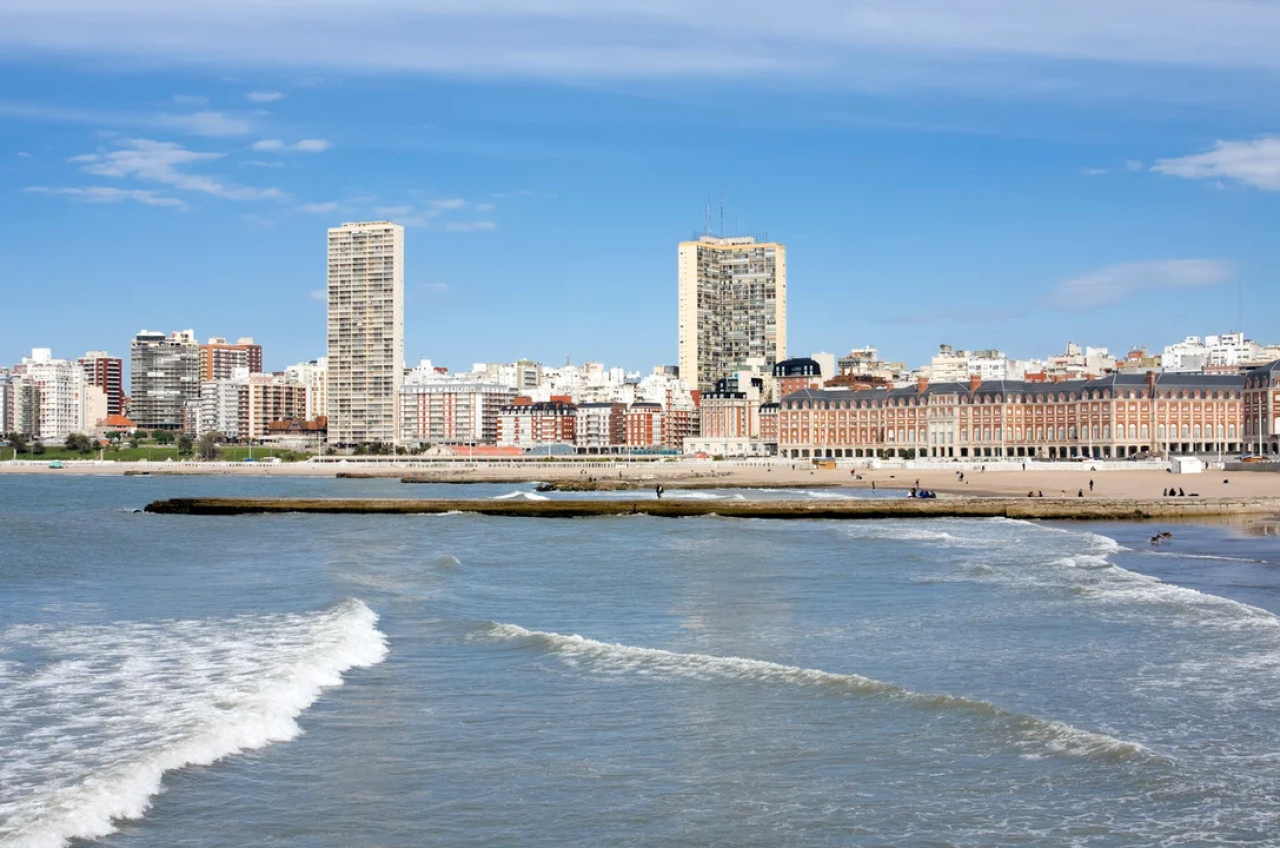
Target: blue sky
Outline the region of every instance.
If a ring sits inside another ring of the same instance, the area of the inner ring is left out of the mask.
[[[0,311],[0,363],[10,364],[38,345],[70,358],[99,347],[124,357],[136,331],[194,328],[198,336],[256,337],[271,369],[324,354],[324,229],[344,221],[389,218],[406,225],[406,355],[461,369],[478,360],[602,361],[638,369],[675,361],[675,243],[702,229],[710,196],[713,226],[735,232],[762,233],[789,245],[789,351],[795,355],[875,344],[885,356],[920,364],[943,342],[1024,357],[1060,352],[1068,339],[1120,350],[1240,327],[1258,341],[1280,342],[1280,125],[1280,4],[1229,0],[1081,0],[1030,4],[1006,0],[795,0],[791,3],[546,0],[266,0],[176,4],[159,0],[0,0],[0,246],[8,260]]]

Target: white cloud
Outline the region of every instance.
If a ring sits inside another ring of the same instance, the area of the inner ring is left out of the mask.
[[[246,160],[240,163],[243,166],[267,168],[283,168],[285,163],[278,161],[250,160]]]
[[[1090,168],[1084,168],[1080,169],[1080,173],[1085,176],[1100,176],[1110,173],[1108,169],[1092,167]]]
[[[172,97],[173,102],[180,105],[184,105],[201,106],[206,105],[210,102],[208,97],[201,95],[183,95],[179,94]]]
[[[282,92],[276,91],[271,91],[261,90],[251,92],[246,95],[247,99],[256,103],[267,103],[277,101],[281,99],[285,96]]]
[[[463,209],[467,204],[464,198],[449,198],[447,199],[430,200],[429,205],[434,209],[444,211]]]
[[[335,202],[324,202],[322,203],[314,203],[304,204],[298,207],[300,211],[308,213],[319,214],[329,213],[338,209],[339,204]]]
[[[1268,137],[1250,141],[1218,141],[1212,151],[1178,158],[1159,159],[1150,170],[1172,176],[1193,179],[1232,180],[1264,191],[1280,191],[1280,137]]]
[[[321,302],[327,302],[328,298],[328,294],[327,289],[320,288],[322,289],[313,289],[308,292],[308,297],[313,300]]]
[[[303,139],[290,145],[279,139],[262,139],[252,144],[251,149],[261,152],[324,152],[332,145],[325,139]]]
[[[208,176],[192,174],[180,169],[193,164],[221,159],[224,154],[192,151],[172,142],[162,142],[144,139],[125,139],[117,150],[74,156],[70,161],[82,165],[82,170],[95,175],[117,178],[129,178],[165,184],[180,190],[199,192],[231,200],[283,200],[288,196],[276,188],[256,188],[228,185]]]
[[[1071,311],[1084,311],[1110,305],[1146,289],[1203,287],[1218,285],[1229,280],[1233,273],[1232,264],[1218,260],[1182,259],[1120,264],[1101,268],[1081,276],[1062,281],[1046,297],[1047,304]]]
[[[497,228],[496,222],[485,220],[480,221],[466,222],[447,222],[442,226],[446,231],[455,232],[474,232],[491,231]]]
[[[59,188],[34,186],[24,189],[25,192],[62,196],[85,202],[98,203],[111,203],[127,201],[135,201],[149,206],[175,208],[186,208],[188,204],[177,198],[167,197],[148,190],[129,190],[103,186],[73,187]]]
[[[219,112],[203,111],[187,115],[162,115],[156,120],[159,125],[178,129],[192,134],[208,136],[227,136],[244,135],[251,131],[250,121]]]
[[[438,282],[425,283],[420,286],[421,290],[429,294],[442,294],[447,293],[450,289],[449,284]]]
[[[325,0],[300,15],[298,0],[224,0],[195,7],[166,0],[118,0],[107,13],[99,0],[0,0],[0,48],[35,53],[121,56],[202,65],[214,63],[319,69],[405,71],[486,77],[716,79],[747,77],[796,80],[824,86],[863,85],[1009,87],[1044,88],[1043,63],[1105,63],[1110,74],[1121,74],[1139,64],[1161,73],[1166,66],[1273,72],[1280,69],[1280,3],[1230,0],[1081,0],[1033,3],[1011,0],[793,0],[782,14],[766,0],[525,0]]]
[[[1136,172],[1143,170],[1144,166],[1143,162],[1139,160],[1126,160],[1124,164],[1127,171]]]
[[[20,151],[16,154],[18,158],[27,159],[33,158],[30,153],[24,151]]]
[[[392,217],[400,216],[409,214],[413,211],[413,207],[406,205],[394,206],[374,207],[374,213],[381,216]]]

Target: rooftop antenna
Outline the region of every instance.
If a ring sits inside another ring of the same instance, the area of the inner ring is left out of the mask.
[[[725,191],[722,184],[720,194],[720,233],[723,237],[725,231],[724,228],[724,217]]]
[[[704,223],[704,233],[709,236],[711,233],[711,202],[710,195],[708,192],[706,199]]]

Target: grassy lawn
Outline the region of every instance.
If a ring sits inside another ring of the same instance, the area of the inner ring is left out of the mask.
[[[194,459],[193,456],[180,457],[174,445],[149,445],[145,443],[137,448],[107,449],[100,454],[97,450],[87,454],[67,450],[60,445],[46,445],[44,453],[33,455],[28,448],[17,455],[17,459],[49,462],[76,460],[97,460],[100,455],[103,459],[121,462],[136,462],[142,460],[153,462],[162,462],[166,460]],[[256,460],[271,456],[277,456],[285,462],[305,460],[308,454],[278,448],[229,446],[221,448],[219,459],[226,461],[240,461],[251,455]],[[0,447],[0,461],[6,461],[14,458],[13,447]]]

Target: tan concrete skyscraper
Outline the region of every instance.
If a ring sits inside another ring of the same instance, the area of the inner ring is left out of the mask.
[[[404,284],[403,227],[386,221],[349,223],[328,230],[328,441],[334,445],[352,445],[376,442],[392,444],[397,440],[398,392],[404,377]]]
[[[767,374],[778,361],[786,360],[786,248],[778,243],[757,243],[753,237],[718,237],[709,235],[678,245],[678,362],[680,378],[701,391],[714,391],[715,381],[745,367],[752,360],[761,362]]]

